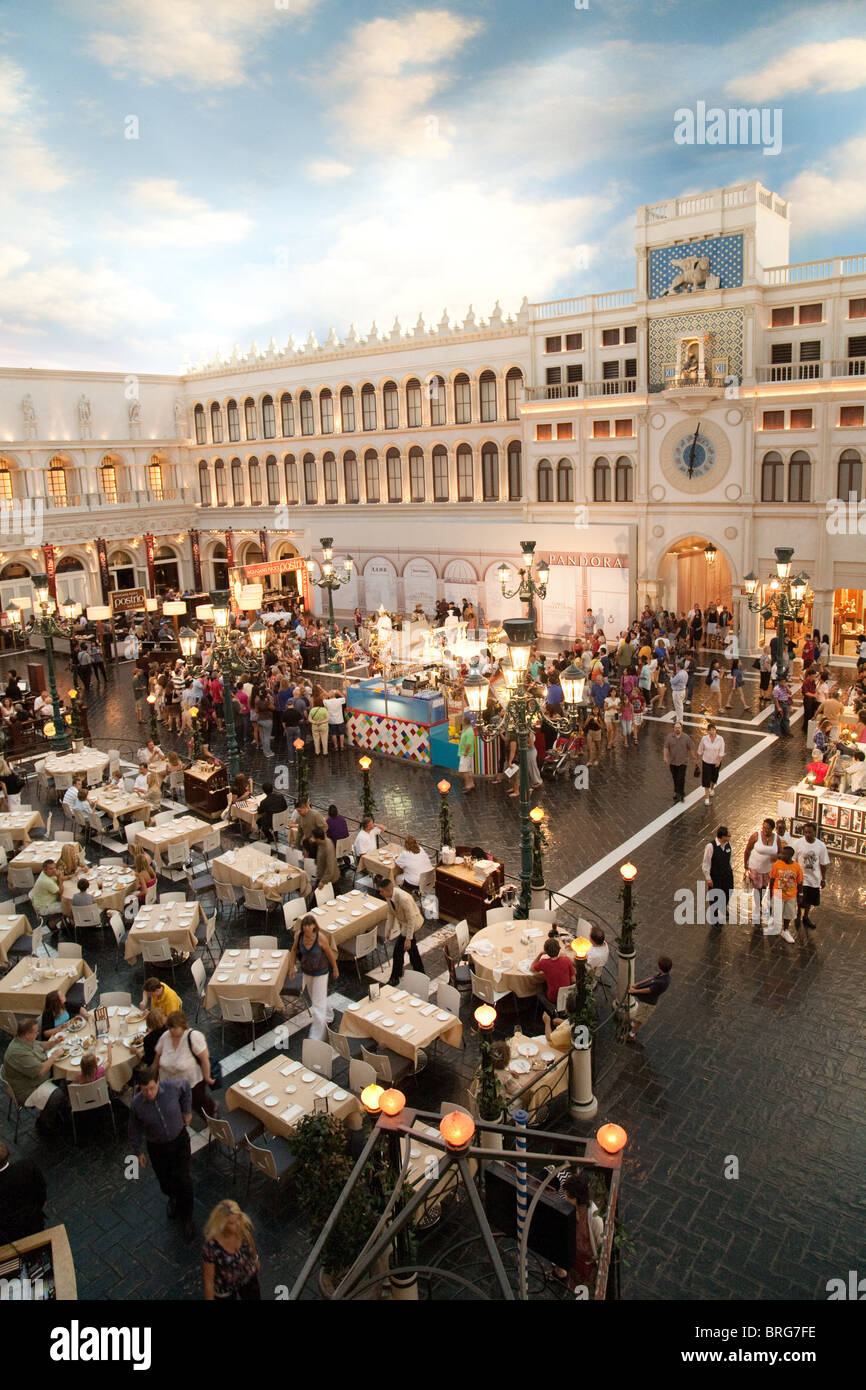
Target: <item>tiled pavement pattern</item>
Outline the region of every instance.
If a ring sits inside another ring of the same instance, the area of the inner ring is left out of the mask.
[[[745,839],[802,769],[803,730],[796,724],[791,740],[769,745],[718,789],[713,808],[688,804],[628,855],[637,866],[638,972],[649,973],[661,949],[674,958],[672,985],[635,1048],[617,1046],[605,1028],[596,1049],[599,1118],[622,1122],[630,1133],[622,1211],[635,1251],[622,1279],[626,1299],[823,1298],[826,1279],[866,1264],[863,1233],[866,1090],[866,1030],[863,1023],[866,870],[835,856],[818,932],[792,946],[735,924],[721,930],[672,924],[674,890],[696,884],[704,841],[722,819],[730,828],[738,864]],[[127,1145],[99,1120],[77,1149],[63,1141],[49,1148],[32,1137],[32,1121],[22,1121],[19,1151],[38,1160],[49,1179],[49,1218],[66,1222],[76,1260],[80,1298],[200,1298],[198,1244],[184,1245],[149,1171],[135,1183],[121,1176]],[[548,884],[555,889],[572,881],[671,808],[671,786],[660,752],[669,723],[647,723],[638,748],[620,748],[590,773],[590,788],[576,793],[568,780],[545,785],[538,797],[549,813]],[[247,1202],[243,1177],[236,1194],[252,1214],[261,1248],[264,1296],[291,1282],[309,1246],[298,1223],[290,1191],[277,1199],[269,1184],[256,1177]],[[437,844],[438,774],[378,761],[373,768],[378,820]],[[455,776],[451,800],[458,839],[485,845],[505,858],[510,875],[519,868],[517,802],[505,800],[505,785],[484,785],[465,798]],[[128,691],[129,667],[120,667],[104,694],[90,694],[91,727],[97,740],[131,758],[140,740]],[[434,1109],[442,1098],[458,1099],[475,1072],[476,1053],[471,1037],[463,1056],[444,1047],[407,1091],[410,1101]],[[357,815],[360,787],[353,753],[310,761],[314,803]],[[193,1160],[197,1223],[232,1188],[224,1160],[198,1152]],[[580,899],[602,919],[615,924],[619,914],[617,855],[610,868],[581,889]],[[104,988],[140,988],[141,970],[115,964],[114,950],[85,948]],[[758,745],[766,723],[725,730],[730,761]],[[244,1033],[204,1026],[216,1056],[245,1048]],[[431,1260],[464,1232],[457,1215],[422,1247]],[[428,973],[438,976],[445,966],[433,926],[421,939]],[[251,752],[244,763],[258,781],[279,763]],[[337,987],[346,999],[363,993],[350,966]],[[261,1048],[231,1074],[234,1081],[268,1054]],[[306,1019],[301,1016],[288,1053],[299,1057]],[[183,969],[177,981],[185,1002],[194,997]],[[739,1179],[724,1178],[730,1155],[739,1162]],[[246,940],[243,924],[230,930],[233,942]]]

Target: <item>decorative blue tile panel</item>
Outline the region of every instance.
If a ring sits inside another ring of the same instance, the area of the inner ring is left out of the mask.
[[[743,278],[743,238],[741,233],[649,249],[649,299],[661,298],[681,271],[674,263],[690,258],[706,258],[709,262],[708,275],[718,277],[718,288],[729,289],[741,286]],[[670,298],[692,298],[687,286],[674,291]],[[699,294],[701,290],[695,289],[692,293]]]
[[[700,337],[711,334],[711,348],[707,365],[723,360],[727,363],[725,375],[732,374],[742,381],[743,369],[743,312],[741,308],[700,311],[695,300],[690,301],[696,305],[693,311],[648,320],[648,375],[650,391],[660,391],[672,374],[669,369],[672,364],[676,364],[678,339],[686,335]]]

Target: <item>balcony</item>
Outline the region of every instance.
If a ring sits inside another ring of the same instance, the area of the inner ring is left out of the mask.
[[[767,364],[757,366],[755,372],[756,381],[760,384],[803,381],[825,380],[866,376],[866,358],[847,358],[835,360],[821,360],[782,364]]]
[[[42,503],[45,511],[95,511],[119,508],[148,509],[155,506],[175,506],[181,504],[194,505],[197,499],[196,492],[193,487],[167,486],[157,492],[148,490],[136,491],[119,491],[114,495],[102,493],[76,493],[68,490],[65,499],[47,497],[24,500]]]
[[[763,274],[763,282],[765,286],[786,286],[818,282],[830,279],[851,276],[866,275],[866,253],[849,257],[844,257],[765,268]]]
[[[526,388],[524,394],[526,399],[533,401],[572,399],[589,399],[613,396],[634,395],[639,389],[637,378],[621,378],[592,382],[549,384]]]
[[[636,294],[635,289],[626,290],[539,303],[530,305],[530,315],[533,320],[545,320],[560,317],[573,317],[619,309],[631,308],[635,304]]]

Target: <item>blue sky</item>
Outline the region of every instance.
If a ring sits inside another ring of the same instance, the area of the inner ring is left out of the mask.
[[[866,250],[866,4],[729,1],[709,9],[683,0],[539,0],[453,0],[443,4],[358,0],[49,0],[37,6],[6,0],[0,26],[0,365],[164,371],[248,344],[357,331],[438,322],[444,310],[461,322],[470,303],[481,320],[498,300],[507,315],[529,300],[633,285],[632,210],[639,204],[756,178],[793,202],[792,261]],[[677,145],[674,112],[700,101],[712,107],[765,106],[782,110],[782,152],[766,157],[759,146]]]

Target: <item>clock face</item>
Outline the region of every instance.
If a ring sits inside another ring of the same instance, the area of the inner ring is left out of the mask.
[[[711,470],[715,461],[715,450],[710,440],[701,433],[695,442],[693,434],[682,436],[674,447],[674,464],[680,472],[688,477],[693,444],[694,442],[694,460],[692,466],[691,478],[704,478]]]

